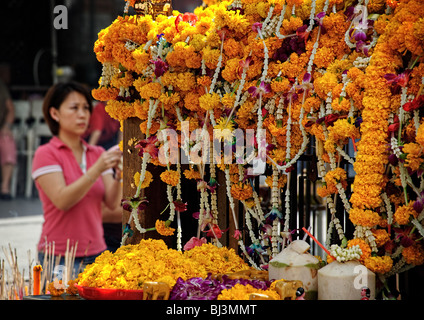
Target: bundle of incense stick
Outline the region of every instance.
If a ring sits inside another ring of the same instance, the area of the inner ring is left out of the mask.
[[[39,281],[39,292],[42,294],[47,289],[50,282],[54,281],[53,276],[54,267],[60,265],[61,255],[55,256],[55,243],[46,243],[45,248],[44,260],[38,262],[42,267],[41,275],[40,279],[33,279],[33,269],[34,259],[31,258],[31,251],[27,250],[28,258],[28,278],[25,280],[25,268],[21,271],[18,266],[18,259],[16,249],[12,249],[10,243],[8,248],[1,247],[12,274],[6,269],[4,259],[0,260],[0,300],[12,300],[21,299],[25,296],[33,294],[34,280]],[[63,274],[62,283],[66,285],[69,280],[73,279],[77,276],[74,271],[75,257],[78,243],[71,247],[68,239],[66,251],[64,255],[65,271]]]
[[[10,243],[9,246],[9,250],[2,246],[2,250],[5,256],[11,270],[11,277],[8,272],[5,268],[5,262],[3,259],[0,264],[0,299],[5,300],[18,300],[22,299],[26,295],[28,295],[28,287],[24,278],[25,270],[24,268],[21,273],[19,269],[16,249],[12,250]]]
[[[39,261],[43,269],[40,287],[40,291],[43,292],[43,289],[47,289],[49,283],[54,281],[53,276],[55,266],[59,266],[62,257],[61,254],[55,256],[55,242],[49,243],[48,244],[46,240],[44,258],[43,262]],[[76,277],[74,270],[75,258],[78,242],[76,242],[75,246],[70,246],[70,241],[68,238],[66,250],[64,256],[64,263],[65,271],[62,275],[62,283],[67,285],[68,281]]]

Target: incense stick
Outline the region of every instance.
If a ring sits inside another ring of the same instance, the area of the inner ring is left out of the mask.
[[[302,230],[310,236],[312,240],[313,239],[327,254],[328,255],[335,260],[336,260],[331,254],[317,239],[304,227],[302,227]]]

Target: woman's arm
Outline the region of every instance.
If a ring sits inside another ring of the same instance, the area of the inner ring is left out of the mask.
[[[120,154],[115,151],[105,151],[99,158],[93,166],[88,169],[86,173],[77,180],[67,186],[62,172],[56,172],[43,175],[37,178],[37,181],[44,192],[58,209],[66,211],[73,207],[77,203],[85,196],[95,182],[105,170],[117,166],[120,160]],[[112,175],[105,175],[112,179],[113,179]],[[118,197],[120,192],[116,192]],[[115,183],[119,184],[119,180]]]

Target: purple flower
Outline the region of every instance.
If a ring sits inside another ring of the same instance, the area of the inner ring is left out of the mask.
[[[139,214],[144,210],[145,210],[149,202],[148,200],[144,199],[142,199],[138,197],[138,198],[123,199],[121,200],[122,208],[127,211],[132,212],[133,209],[137,209],[137,211]]]
[[[278,48],[274,54],[273,59],[278,61],[285,62],[289,58],[292,53],[297,53],[295,54],[300,55],[307,51],[305,46],[306,40],[308,34],[306,31],[306,27],[304,31],[302,26],[297,30],[300,31],[296,33],[296,36],[290,37],[285,38],[282,43],[280,48]]]
[[[313,88],[314,87],[312,83],[311,82],[311,74],[309,73],[305,73],[303,78],[303,82],[302,85],[299,85],[295,88],[300,89],[301,93],[304,92],[306,96],[309,94],[309,93]]]
[[[326,12],[322,11],[324,12],[321,12],[317,14],[315,19],[314,19],[319,25],[321,29],[321,34],[325,34],[326,33],[326,29],[325,28],[323,25],[323,20],[326,15]]]
[[[222,280],[212,279],[211,274],[209,274],[205,279],[198,277],[191,278],[185,281],[181,278],[178,278],[176,283],[173,288],[170,295],[170,300],[216,300],[222,290],[229,289],[239,283],[243,285],[250,285],[257,289],[266,290],[270,287],[271,282],[269,281],[256,280],[238,279],[229,279],[227,275],[222,276]]]
[[[159,58],[156,60],[150,60],[150,62],[154,64],[154,71],[155,75],[157,78],[163,75],[168,69],[168,64],[161,59]]]
[[[259,95],[264,94],[271,92],[271,85],[268,83],[264,83],[266,82],[262,81],[259,86],[260,87],[252,86],[248,88],[248,93],[252,95],[251,96],[255,98],[256,97]]]

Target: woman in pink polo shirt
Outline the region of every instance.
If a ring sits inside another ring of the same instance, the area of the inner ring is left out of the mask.
[[[77,245],[75,267],[91,263],[106,247],[103,235],[101,206],[103,201],[107,206],[114,207],[120,200],[120,169],[121,153],[119,149],[111,149],[106,151],[101,147],[88,144],[81,138],[88,126],[92,109],[90,92],[82,85],[74,82],[57,84],[50,88],[44,99],[43,109],[44,117],[53,135],[51,140],[37,149],[33,161],[32,176],[38,189],[44,212],[44,222],[38,247],[40,263],[43,263],[45,246],[49,243],[55,243],[55,254],[63,257],[66,251],[68,239],[71,247]]]

